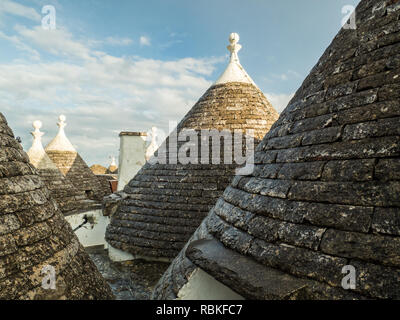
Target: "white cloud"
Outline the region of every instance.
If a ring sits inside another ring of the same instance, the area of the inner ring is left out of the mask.
[[[291,99],[293,98],[294,94],[295,93],[289,94],[281,94],[267,93],[265,94],[267,98],[277,111],[280,113],[285,109]]]
[[[295,79],[299,79],[304,78],[298,72],[291,70],[287,70],[289,71],[278,74],[272,74],[268,77],[264,77],[263,80],[263,81],[270,82],[274,82],[275,80],[286,81]]]
[[[151,45],[151,41],[149,37],[145,36],[141,36],[139,41],[141,46],[149,46]]]
[[[0,105],[16,135],[22,136],[25,149],[29,148],[31,143],[30,131],[32,121],[39,119],[43,121],[43,131],[47,133],[43,139],[46,144],[57,132],[56,124],[58,115],[62,113],[68,117],[67,135],[89,164],[98,163],[107,164],[109,155],[118,154],[119,139],[117,132],[125,130],[146,131],[154,125],[168,132],[168,120],[179,121],[211,84],[207,77],[213,73],[216,64],[222,61],[221,57],[200,59],[188,58],[166,61],[136,57],[117,57],[91,49],[90,41],[77,40],[67,30],[61,29],[49,31],[38,28],[30,29],[20,26],[16,28],[17,35],[11,37],[1,34],[17,47],[28,42],[38,52],[52,54],[56,58],[48,61],[17,61],[0,65]]]
[[[54,30],[44,30],[41,26],[37,26],[32,29],[29,29],[24,26],[18,25],[15,28],[19,36],[39,49],[43,50],[55,55],[61,56],[65,58],[75,58],[86,60],[93,59],[92,54],[93,54],[85,44],[73,38],[72,34],[62,28],[58,28]]]
[[[111,37],[107,37],[105,41],[106,45],[107,44],[118,46],[124,46],[131,45],[133,42],[133,40],[129,38],[125,38]]]
[[[41,15],[34,9],[20,4],[10,0],[1,0],[0,3],[0,14],[10,14],[27,18],[34,21],[40,21],[41,19]]]
[[[97,45],[107,43],[113,45],[129,45],[132,40],[125,38],[107,38],[103,40],[77,39],[67,29],[47,30],[37,27],[32,29],[22,26],[17,26],[15,35],[10,36],[0,32],[0,37],[12,43],[18,50],[22,50],[31,56],[30,61],[15,61],[5,64],[0,64],[0,105],[16,135],[22,136],[24,148],[28,149],[31,144],[31,123],[38,118],[43,122],[43,131],[47,133],[42,140],[47,144],[55,135],[57,131],[56,123],[59,114],[66,114],[68,124],[66,131],[69,138],[89,164],[98,163],[106,165],[110,155],[117,155],[119,146],[118,132],[127,130],[134,131],[146,131],[154,125],[168,133],[168,120],[179,121],[211,84],[209,80],[215,69],[216,64],[226,61],[226,57],[212,57],[200,59],[188,58],[166,61],[133,56],[118,57],[93,49]],[[267,94],[268,98],[278,111],[282,110],[293,95],[277,94]],[[141,38],[139,43],[150,43],[150,39],[145,40]],[[53,55],[51,59],[43,60],[48,54]]]
[[[134,43],[133,39],[128,38],[112,37],[108,37],[103,40],[92,40],[88,41],[89,46],[93,47],[96,46],[110,45],[113,46],[128,46]]]
[[[34,60],[40,60],[40,55],[38,51],[33,49],[29,46],[23,41],[22,41],[16,36],[9,36],[4,33],[0,30],[0,38],[8,41],[12,43],[17,49],[25,52],[28,53],[30,58]]]

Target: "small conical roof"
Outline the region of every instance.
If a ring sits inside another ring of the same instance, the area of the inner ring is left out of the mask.
[[[236,176],[189,242],[173,262],[156,287],[154,297],[164,299],[175,298],[191,276],[194,269],[200,268],[245,298],[256,299],[400,299],[400,113],[399,6],[392,1],[362,0],[356,10],[356,29],[342,29],[312,71],[273,127],[260,144],[255,155],[257,168],[250,177]]]
[[[218,130],[228,132],[229,135],[235,131],[242,133],[252,140],[256,146],[278,117],[278,114],[262,93],[252,82],[242,68],[237,72],[224,72],[223,81],[213,84],[185,116],[177,127],[156,152],[156,157],[167,156],[166,162],[154,163],[151,158],[123,190],[128,195],[120,205],[117,211],[112,217],[106,233],[106,239],[113,247],[129,252],[134,255],[150,258],[174,258],[214,204],[234,175],[235,170],[239,165],[225,160],[225,147],[221,146],[221,163],[211,162],[208,157],[204,164],[200,151],[197,155],[190,153],[194,160],[188,164],[176,159],[168,149],[182,148],[186,141],[177,141],[174,136],[191,131],[197,138],[203,134],[202,130]],[[240,66],[237,55],[240,46],[237,42],[239,36],[231,34],[229,50],[232,56],[227,70],[235,70]],[[230,142],[224,142],[228,147]]]
[[[32,146],[27,153],[31,163],[38,171],[39,174],[43,181],[57,203],[64,215],[69,215],[97,208],[101,205],[88,199],[83,191],[76,189],[72,184],[60,171],[45,152],[41,140],[44,133],[39,131],[42,126],[41,121],[37,120],[32,123],[35,130],[31,133],[34,138]]]
[[[107,174],[107,170],[108,170],[107,168],[103,166],[98,164],[95,164],[90,167],[90,168],[92,172],[96,175],[102,175]]]
[[[100,182],[84,161],[66,136],[64,129],[66,125],[66,116],[60,115],[58,124],[59,130],[55,138],[46,146],[45,151],[53,162],[62,173],[66,177],[71,181],[75,188],[84,193],[89,199],[102,201],[103,196],[108,194],[101,185]]]
[[[0,299],[109,299],[113,298],[111,290],[81,245],[67,222],[57,207],[49,192],[38,175],[36,170],[29,162],[28,157],[14,137],[3,115],[0,112],[0,265]]]

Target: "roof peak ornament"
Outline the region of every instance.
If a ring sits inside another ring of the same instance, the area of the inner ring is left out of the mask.
[[[238,82],[247,83],[255,85],[254,82],[241,65],[239,60],[238,53],[243,46],[238,43],[240,38],[238,33],[231,33],[229,37],[229,41],[230,43],[227,48],[231,54],[229,63],[227,67],[223,73],[214,84],[220,84],[232,82]]]
[[[60,115],[59,118],[59,122],[57,124],[59,128],[63,130],[66,126],[67,125],[65,121],[66,121],[66,116],[64,115]]]
[[[34,139],[33,141],[32,148],[38,149],[37,148],[43,149],[43,148],[41,140],[44,133],[39,130],[42,128],[42,122],[39,120],[35,120],[32,125],[35,130],[31,132],[31,136],[32,135]]]
[[[115,156],[112,156],[111,158],[111,162],[110,167],[113,166],[117,167],[115,166],[117,166],[116,161],[116,160]]]
[[[239,42],[240,38],[238,34],[236,33],[231,33],[229,37],[229,41],[230,43],[227,47],[231,54],[230,61],[240,63],[238,55],[238,53],[242,47],[238,42]]]

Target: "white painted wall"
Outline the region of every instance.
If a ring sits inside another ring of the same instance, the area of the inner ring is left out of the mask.
[[[244,300],[244,298],[217,280],[201,269],[197,267],[194,271],[190,277],[188,282],[184,285],[178,293],[178,297],[177,300]]]
[[[156,258],[137,255],[133,255],[127,252],[120,250],[109,245],[108,250],[108,254],[111,261],[115,262],[119,262],[135,260],[155,261],[162,262],[171,262],[171,259],[165,258]]]
[[[146,152],[146,138],[147,134],[142,132],[120,132],[120,146],[118,180],[118,186],[117,191],[123,190],[124,188],[146,162],[145,156]]]
[[[134,256],[131,254],[118,249],[113,247],[110,245],[109,244],[108,251],[108,255],[111,261],[116,262],[120,262],[134,260]]]
[[[73,229],[79,226],[83,222],[83,218],[86,214],[89,218],[89,222],[75,232],[81,244],[85,247],[97,246],[102,245],[106,248],[108,248],[108,244],[105,240],[105,234],[106,228],[110,221],[110,217],[103,216],[102,209],[97,209],[99,210],[94,210],[68,216],[65,217],[70,224]]]

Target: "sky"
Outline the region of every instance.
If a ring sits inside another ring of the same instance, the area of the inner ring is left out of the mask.
[[[15,135],[21,137],[24,149],[28,151],[32,142],[32,122],[38,119],[43,122],[44,146],[56,135],[58,115],[63,114],[67,117],[66,135],[89,165],[97,163],[108,167],[111,156],[119,156],[119,131],[149,131],[153,125],[168,133],[169,120],[178,122],[220,75],[227,65],[229,57],[227,49],[229,33],[239,33],[242,48],[239,54],[241,64],[277,110],[282,111],[341,27],[343,17],[342,8],[347,5],[356,6],[360,0],[145,0],[0,0],[0,110],[6,117]],[[42,20],[50,12],[41,9],[49,5],[55,8],[55,29],[43,28]]]

